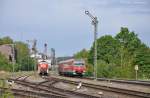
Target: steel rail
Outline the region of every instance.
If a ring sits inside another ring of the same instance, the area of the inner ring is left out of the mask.
[[[49,98],[49,97],[56,98],[68,98],[66,97],[65,97],[57,95],[50,93],[52,94],[38,91],[25,90],[10,88],[12,89],[8,88],[0,88],[2,91],[3,92],[5,90],[9,90],[6,92],[10,92],[14,95],[24,96],[32,98],[38,98],[42,97],[46,98],[44,97]]]
[[[99,97],[103,98],[100,96],[96,96],[88,94],[76,92],[71,90],[65,90],[61,88],[57,88],[51,85],[44,85],[44,83],[47,83],[47,80],[43,82],[39,83],[35,84],[37,83],[33,83],[25,81],[19,80],[15,80],[15,83],[30,87],[36,89],[36,90],[39,89],[42,91],[50,92],[49,91],[52,93],[60,95],[61,94],[63,96],[71,98],[77,97],[75,98],[101,98]],[[48,82],[51,84],[51,81]]]
[[[39,85],[35,83],[24,81],[22,80],[10,79],[11,80],[18,84],[28,87],[32,88],[31,89],[44,91],[45,92],[49,92],[47,93],[58,95],[63,97],[61,98],[65,97],[63,98],[66,98],[66,94],[65,96],[64,94],[60,92],[54,91],[48,88],[46,88],[42,85]]]
[[[118,93],[122,93],[123,94],[135,96],[145,98],[150,98],[150,92],[137,91],[133,90],[126,89],[114,87],[107,86],[101,85],[99,85],[87,83],[82,82],[82,85],[89,88],[97,89],[101,90],[99,89],[106,91]],[[69,80],[57,78],[55,77],[57,79],[65,83],[68,83],[76,85],[79,83],[77,81]]]
[[[97,78],[97,81],[105,81],[112,82],[123,83],[132,84],[139,85],[150,86],[150,81],[138,80],[127,80],[119,79],[115,79],[101,78]],[[94,80],[94,78],[86,77],[82,77],[84,78],[80,78],[83,79]]]

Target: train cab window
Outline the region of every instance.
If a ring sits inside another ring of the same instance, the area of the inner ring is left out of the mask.
[[[79,66],[83,66],[85,64],[83,63],[74,63],[74,65]]]
[[[67,64],[62,64],[65,66],[70,66]]]

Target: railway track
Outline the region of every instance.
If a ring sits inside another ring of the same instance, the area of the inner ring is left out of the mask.
[[[39,85],[35,83],[29,82],[23,80],[9,79],[11,80],[15,82],[15,83],[23,86],[24,87],[28,87],[32,90],[36,91],[40,91],[48,93],[52,95],[52,96],[56,96],[58,98],[66,98],[68,97],[63,94],[63,93],[55,91],[54,91],[50,89],[49,88],[42,85]]]
[[[45,92],[49,94],[53,94],[58,96],[58,94],[60,98],[105,98],[101,96],[96,96],[84,93],[74,92],[76,91],[70,90],[65,90],[61,88],[59,88],[52,86],[53,83],[57,83],[55,82],[59,80],[57,79],[56,79],[52,81],[46,81],[38,83],[33,83],[21,80],[12,79],[10,80],[15,81],[15,83],[28,87],[29,87],[34,90],[38,90],[39,92],[39,90]],[[56,98],[54,97],[53,97],[51,98]]]
[[[48,96],[55,96],[51,98],[116,98],[116,97],[107,97],[103,95],[98,95],[100,96],[94,95],[93,95],[86,93],[82,92],[77,92],[73,90],[68,90],[61,88],[59,88],[52,85],[56,84],[54,83],[61,82],[74,85],[78,85],[79,81],[68,80],[60,78],[54,77],[44,77],[45,81],[37,83],[25,81],[28,76],[23,76],[25,77],[21,77],[14,79],[8,79],[15,82],[16,83],[25,87],[29,87],[30,89],[30,91],[28,93],[27,91],[22,94],[26,93],[27,94],[26,97],[30,92],[30,95],[34,94],[37,95],[46,96],[43,98],[48,98]],[[88,88],[96,89],[97,90],[101,90],[107,92],[111,92],[126,95],[128,95],[140,98],[150,98],[150,91],[149,93],[140,91],[126,89],[118,88],[120,87],[115,87],[100,85],[93,84],[87,83],[82,82],[82,86]],[[120,81],[111,80],[103,79],[98,80],[100,81],[117,82],[119,82],[120,84]],[[21,91],[20,90],[20,94],[18,90],[18,92],[13,93],[17,95],[18,94],[22,95]],[[137,84],[142,85],[144,84],[141,84],[146,82],[143,81],[139,84],[138,82]],[[128,83],[129,82],[125,82],[121,80],[121,83]],[[42,93],[36,93],[40,91],[42,91]],[[31,96],[31,97],[35,97],[36,96]],[[131,82],[131,84],[133,83],[135,82]],[[118,97],[117,98],[121,98],[122,97]],[[149,85],[147,84],[146,84],[147,86]],[[38,97],[41,98],[43,97]],[[85,78],[84,79],[85,81]]]
[[[137,85],[150,86],[150,81],[138,80],[129,80],[117,79],[113,79],[101,78],[97,78],[97,81],[103,81],[112,82],[123,83],[130,84]],[[94,80],[94,78],[84,77],[83,78],[83,79]]]
[[[129,84],[137,85],[146,86],[150,86],[150,80],[130,80],[120,79],[116,79],[102,78],[97,78],[97,81],[101,81],[112,82],[116,83]],[[79,77],[69,77],[72,78],[76,78],[89,80],[93,80],[96,78],[92,77],[81,77],[83,78]],[[56,76],[58,76],[57,74]],[[61,77],[63,77],[62,75]]]
[[[7,90],[7,93],[10,93],[16,96],[19,96],[29,98],[66,98],[68,97],[63,97],[58,95],[56,96],[55,94],[45,93],[47,92],[42,92],[38,90],[37,91],[29,90],[13,89],[5,88],[0,88],[1,90],[1,92],[3,92]]]
[[[113,87],[109,86],[99,85],[87,83],[82,83],[83,86],[89,88],[98,89],[110,92],[119,93],[127,95],[135,96],[141,98],[150,98],[150,92],[137,91],[135,90],[124,89],[117,87]],[[79,83],[77,81],[62,79],[54,77],[52,78],[58,79],[63,82],[65,83],[74,84],[72,85],[76,85]],[[46,79],[48,79],[47,77]]]

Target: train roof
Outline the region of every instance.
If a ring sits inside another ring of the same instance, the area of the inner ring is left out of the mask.
[[[84,63],[86,62],[82,59],[67,59],[69,60],[60,61],[59,64],[64,63],[71,62],[75,62],[78,63],[76,62],[80,63]]]
[[[69,60],[60,61],[59,64],[61,63],[65,63],[74,61],[74,59],[67,59]]]

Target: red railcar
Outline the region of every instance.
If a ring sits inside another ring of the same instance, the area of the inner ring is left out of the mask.
[[[49,66],[47,62],[43,60],[44,61],[40,61],[38,64],[38,73],[41,75],[48,75],[48,71],[49,67],[48,69]]]
[[[85,73],[86,69],[85,65],[85,61],[84,60],[80,60],[70,59],[69,60],[61,61],[58,65],[58,71],[60,75],[68,75],[77,76],[75,75],[83,76]]]

